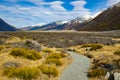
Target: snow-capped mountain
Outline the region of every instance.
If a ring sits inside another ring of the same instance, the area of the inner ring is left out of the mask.
[[[70,20],[66,20],[64,21],[61,20],[59,21],[52,22],[48,24],[39,24],[26,27],[22,28],[22,30],[59,30],[63,29],[64,24],[68,23],[69,21]]]
[[[114,5],[111,7],[102,12],[97,16],[93,19],[87,22],[77,24],[79,23],[76,24],[73,24],[71,28],[68,29],[72,29],[78,30],[93,31],[99,31],[114,30],[119,30],[120,28],[120,1],[118,4]],[[66,26],[68,27],[71,25]]]
[[[70,21],[71,22],[81,23],[87,21],[91,20],[92,18],[92,16],[88,15],[84,15],[86,16],[78,17]]]
[[[87,16],[79,17],[78,17],[72,20],[65,24],[64,28],[62,29],[69,30],[73,30],[74,29],[75,31],[75,27],[73,27],[83,23],[88,22],[93,19],[93,17],[89,15],[85,15]]]
[[[69,20],[61,21],[63,20],[54,22],[52,22],[58,25],[61,25],[69,22]]]
[[[82,17],[78,17],[72,20],[62,20],[53,22],[48,24],[42,25],[36,25],[23,28],[23,30],[63,30],[67,28],[65,28],[67,24],[68,25],[69,25],[80,23],[91,20],[92,18],[92,17],[87,15],[87,16]],[[70,28],[71,26],[68,27]]]

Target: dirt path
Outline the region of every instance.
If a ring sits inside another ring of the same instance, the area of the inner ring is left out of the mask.
[[[88,80],[87,76],[87,72],[90,65],[90,59],[82,55],[77,54],[74,52],[68,52],[69,55],[70,53],[71,57],[72,55],[73,61],[63,72],[60,77],[60,80]]]

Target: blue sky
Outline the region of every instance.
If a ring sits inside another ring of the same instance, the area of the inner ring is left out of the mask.
[[[54,21],[63,20],[68,20],[73,19],[77,17],[86,16],[94,16],[96,15],[107,8],[119,2],[120,2],[120,0],[0,0],[0,18],[4,19],[7,22],[12,25],[16,27],[24,27],[32,25],[39,24],[49,23]]]

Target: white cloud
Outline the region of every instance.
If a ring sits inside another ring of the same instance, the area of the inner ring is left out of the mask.
[[[111,6],[118,3],[119,1],[120,3],[120,0],[108,0],[106,6],[110,7]]]
[[[74,1],[70,3],[74,6],[74,11],[84,10],[88,10],[84,8],[84,6],[86,3],[86,1],[82,0],[78,1]]]
[[[55,1],[50,3],[52,9],[56,11],[66,11],[66,9],[62,6],[61,5],[65,2],[59,1]]]
[[[20,7],[19,10],[24,10],[22,11],[30,10],[30,8],[24,7]]]

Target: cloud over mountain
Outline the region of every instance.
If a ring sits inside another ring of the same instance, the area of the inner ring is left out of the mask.
[[[89,4],[93,5],[90,3],[86,1],[88,0],[58,0],[60,1],[56,0],[1,0],[0,5],[0,17],[2,18],[11,24],[17,27],[26,26],[32,25],[40,23],[47,23],[60,20],[64,20],[73,19],[73,18],[87,15],[92,15],[96,13],[97,12],[91,12],[90,9],[92,8],[84,7]],[[116,1],[113,4],[119,1],[119,0],[107,0],[106,6],[112,5],[111,3],[114,1]],[[70,5],[71,6],[74,8],[71,10],[69,10]],[[69,4],[69,6],[62,6],[65,4]]]

